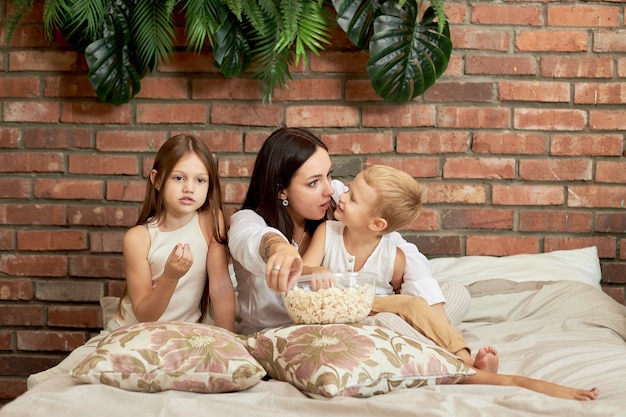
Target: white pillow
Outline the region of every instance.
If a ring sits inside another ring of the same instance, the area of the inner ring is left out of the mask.
[[[571,280],[586,283],[600,289],[601,273],[600,265],[596,246],[570,250],[561,250],[538,254],[522,254],[499,257],[491,256],[470,256],[437,258],[430,260],[432,272],[438,281],[453,280],[468,285],[474,282],[490,279],[505,279],[517,282],[536,281],[550,281]]]

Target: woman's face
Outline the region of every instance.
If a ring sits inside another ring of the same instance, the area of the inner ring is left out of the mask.
[[[306,220],[320,220],[324,217],[328,208],[331,197],[335,192],[331,184],[331,177],[332,165],[328,152],[319,146],[314,154],[296,171],[289,186],[279,191],[278,199],[288,199],[289,203],[286,209],[295,223]]]

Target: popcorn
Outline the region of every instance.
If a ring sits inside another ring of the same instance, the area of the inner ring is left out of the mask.
[[[342,288],[333,287],[329,288],[323,288],[316,291],[309,291],[296,286],[282,297],[287,312],[295,324],[319,324],[342,323],[351,323],[360,321],[370,313],[375,293],[374,285],[367,284],[356,287]]]

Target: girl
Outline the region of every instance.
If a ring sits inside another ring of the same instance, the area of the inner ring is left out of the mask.
[[[235,303],[234,288],[229,274],[225,223],[222,208],[221,192],[216,163],[209,148],[199,139],[191,135],[181,134],[168,139],[158,151],[146,185],[145,199],[136,225],[125,233],[123,241],[123,252],[125,265],[126,287],[117,307],[113,327],[119,327],[139,322],[169,320],[195,322],[202,321],[208,310],[216,325],[234,332]]]

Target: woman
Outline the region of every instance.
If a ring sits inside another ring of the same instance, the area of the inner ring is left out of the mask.
[[[242,332],[249,333],[270,327],[275,327],[292,322],[284,309],[279,293],[287,291],[304,271],[301,256],[309,245],[311,236],[320,223],[331,217],[335,204],[334,196],[338,196],[347,189],[341,182],[331,180],[332,166],[327,146],[314,135],[306,130],[295,128],[281,128],[271,134],[261,148],[256,160],[248,191],[241,210],[232,215],[228,238],[237,284],[238,298],[242,323]],[[443,307],[445,298],[437,282],[433,277],[427,260],[414,245],[407,242],[395,231],[391,236],[406,256],[405,281],[402,288],[403,293],[421,296],[447,319]]]

